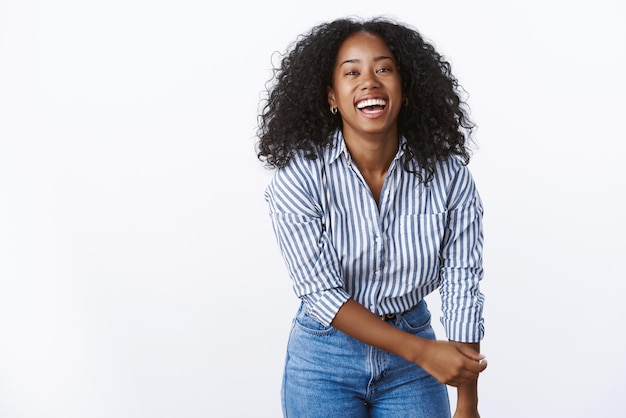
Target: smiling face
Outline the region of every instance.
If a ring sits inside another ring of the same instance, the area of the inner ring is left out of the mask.
[[[397,140],[397,118],[402,105],[402,96],[401,81],[395,57],[386,44],[379,36],[365,32],[358,32],[347,38],[340,47],[333,74],[333,86],[328,87],[328,101],[331,106],[337,108],[342,118],[344,137],[381,137]]]

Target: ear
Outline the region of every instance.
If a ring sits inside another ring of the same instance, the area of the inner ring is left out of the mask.
[[[327,96],[328,102],[331,107],[338,107],[336,102],[334,89],[330,86],[328,86],[327,89]]]

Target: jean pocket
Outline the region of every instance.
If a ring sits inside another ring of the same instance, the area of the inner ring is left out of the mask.
[[[405,315],[401,316],[401,323],[403,328],[408,332],[415,335],[419,334],[431,328],[431,314],[427,311],[419,315]]]
[[[312,317],[308,314],[303,311],[296,316],[295,321],[295,326],[299,329],[310,334],[319,335],[329,334],[335,331],[334,327],[325,325],[321,323]]]

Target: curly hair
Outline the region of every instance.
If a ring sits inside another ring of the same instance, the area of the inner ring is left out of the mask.
[[[451,72],[451,65],[414,28],[380,17],[365,21],[354,18],[343,18],[316,26],[307,34],[299,36],[282,59],[280,67],[273,69],[273,76],[266,86],[267,96],[261,103],[258,127],[257,157],[271,168],[285,167],[296,151],[302,151],[308,158],[317,159],[317,148],[332,144],[332,132],[342,127],[341,117],[330,113],[327,98],[327,87],[333,85],[333,71],[340,46],[351,35],[357,32],[373,33],[384,40],[398,62],[403,94],[409,100],[398,115],[398,134],[405,137],[403,164],[404,169],[419,176],[420,180],[426,182],[431,180],[438,161],[453,155],[458,156],[464,164],[469,164],[470,154],[467,144],[476,125],[470,120],[468,107],[461,97],[461,87]]]

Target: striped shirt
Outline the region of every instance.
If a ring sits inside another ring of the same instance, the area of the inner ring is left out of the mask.
[[[312,161],[298,152],[285,167],[276,170],[265,193],[275,234],[297,296],[304,301],[309,314],[325,325],[330,325],[340,307],[351,297],[377,315],[403,312],[414,306],[427,295],[438,288],[441,296],[442,323],[449,339],[462,342],[479,342],[484,332],[482,313],[483,296],[478,287],[483,275],[482,260],[483,237],[482,228],[482,203],[469,170],[454,156],[437,164],[433,180],[427,184],[420,182],[417,176],[403,169],[401,159],[403,152],[401,147],[390,166],[377,204],[368,186],[350,156],[340,131],[336,131],[334,145],[318,149],[318,159]]]

